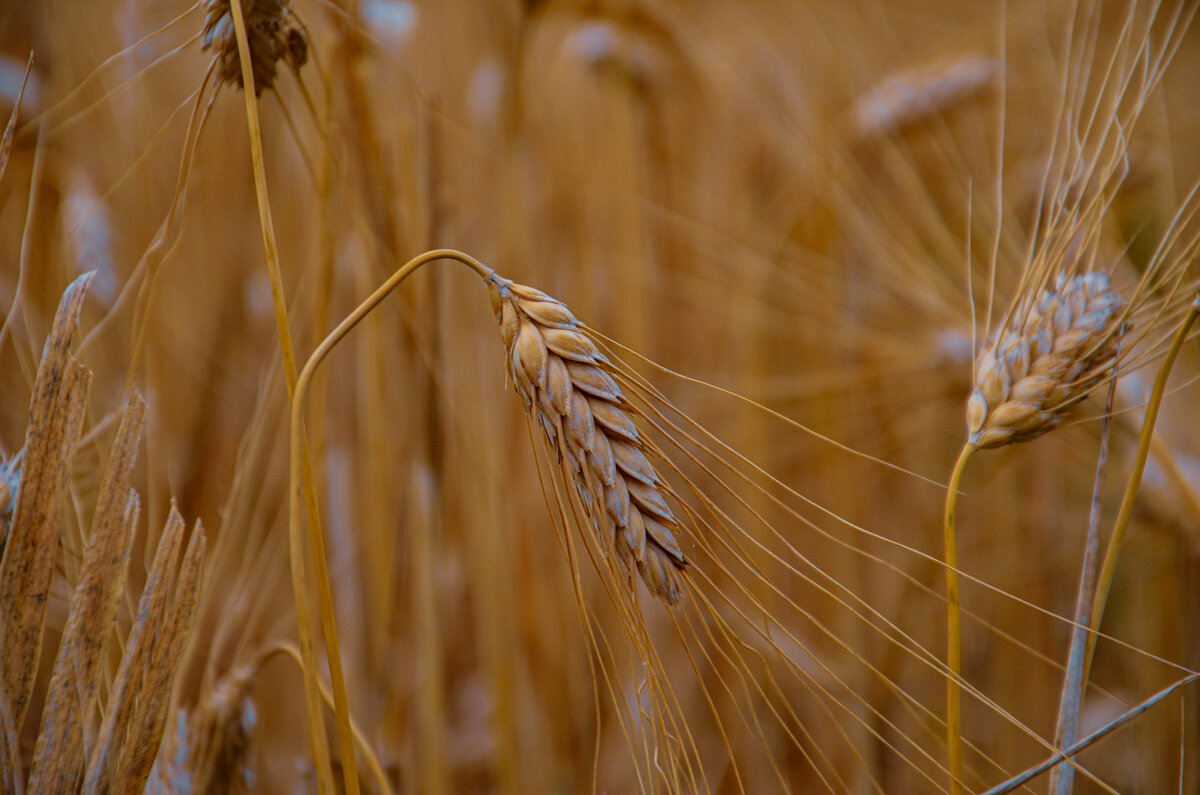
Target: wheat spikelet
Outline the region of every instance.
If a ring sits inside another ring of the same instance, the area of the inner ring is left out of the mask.
[[[1053,290],[1043,290],[1036,300],[1026,299],[1017,306],[1000,332],[986,342],[976,359],[974,384],[967,408],[969,442],[979,448],[992,448],[1033,439],[1053,429],[1114,365],[1124,326],[1113,323],[1126,303],[1103,272],[1058,277]]]
[[[570,310],[560,302],[536,290],[493,275],[489,279],[489,288],[509,360],[510,375],[526,408],[542,428],[551,447],[556,450],[604,549],[615,549],[620,564],[631,578],[635,567],[650,592],[672,605],[680,598],[679,574],[687,565],[673,531],[678,525],[666,498],[673,494],[647,458],[647,446],[630,416],[636,412],[610,373],[612,365],[583,331]]]
[[[289,0],[245,0],[243,7],[252,65],[256,94],[273,86],[279,61],[283,59],[295,70],[307,62],[308,50],[307,36],[294,17]],[[220,83],[233,83],[243,88],[243,79],[229,0],[207,0],[202,49],[213,51],[217,62],[217,78]]]

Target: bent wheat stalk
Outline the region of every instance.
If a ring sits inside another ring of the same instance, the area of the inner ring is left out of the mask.
[[[304,486],[305,410],[315,370],[335,346],[410,274],[431,261],[450,258],[468,266],[487,282],[509,359],[510,374],[527,409],[559,453],[597,534],[602,536],[602,548],[614,549],[631,582],[635,569],[650,592],[668,604],[677,604],[681,594],[679,574],[687,565],[673,530],[679,525],[666,498],[676,497],[647,458],[648,446],[630,417],[635,411],[612,376],[613,366],[583,332],[572,313],[560,302],[539,291],[504,279],[471,256],[448,248],[424,252],[403,265],[349,315],[316,348],[300,372],[293,395],[290,425],[289,540],[294,596],[299,613],[309,597],[301,518],[303,501],[309,497]],[[323,533],[314,511],[309,540],[315,570],[327,577]],[[315,663],[305,659],[306,691],[320,692]],[[346,711],[345,693],[333,688],[334,706]]]

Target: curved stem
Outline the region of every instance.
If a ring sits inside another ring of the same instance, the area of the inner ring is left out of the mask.
[[[351,720],[351,729],[355,742],[362,752],[364,761],[374,780],[379,793],[383,795],[393,795],[393,790],[379,761],[360,728]],[[297,647],[286,641],[282,640],[261,652],[255,664],[261,668],[274,654],[283,654],[295,662],[303,674],[305,668],[302,656]],[[332,695],[324,683],[318,680],[321,696],[325,704],[332,710],[334,707]]]
[[[1143,421],[1134,462],[1108,544],[1098,580],[1091,611],[1090,629],[1081,688],[1086,688],[1100,626],[1114,574],[1120,547],[1129,523],[1154,435],[1154,429],[1170,372],[1191,328],[1200,315],[1200,295],[1198,295],[1175,335],[1157,375]]]
[[[325,544],[314,496],[305,490],[302,465],[307,449],[303,420],[309,391],[316,369],[336,345],[409,275],[425,264],[437,259],[452,259],[466,264],[486,280],[493,274],[492,270],[468,255],[449,249],[439,249],[426,252],[410,260],[385,281],[377,290],[350,313],[320,344],[308,359],[298,377],[292,399],[290,423],[289,500],[289,547],[294,595],[298,617],[306,616],[309,596],[306,567],[303,557],[303,528],[301,522],[301,503],[307,497],[313,501],[309,540],[317,579],[328,583],[328,568],[325,556]],[[344,681],[331,677],[331,688],[343,746],[349,740],[352,753],[348,758],[343,748],[343,765],[348,767],[347,777],[357,780],[353,764],[353,743]],[[303,661],[306,694],[319,694],[314,648],[302,638],[300,646]],[[333,614],[325,615],[326,609],[322,602],[322,617],[326,632],[327,656],[332,660],[337,654],[336,633],[328,630],[336,626]],[[310,720],[322,720],[318,699],[316,719],[310,709]],[[314,749],[318,756],[328,750]]]
[[[967,463],[978,448],[973,444],[967,443],[963,447],[955,464],[947,489],[944,525],[944,561],[946,565],[947,600],[947,665],[949,672],[947,683],[946,725],[950,775],[950,795],[962,795],[963,765],[961,703],[961,614],[956,535],[956,508],[959,486]]]

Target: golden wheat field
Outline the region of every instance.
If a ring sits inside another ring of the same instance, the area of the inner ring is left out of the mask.
[[[0,793],[1008,793],[1200,793],[1200,264],[1200,25],[1193,2],[557,0],[495,2],[392,0],[41,1],[0,4],[0,370]]]

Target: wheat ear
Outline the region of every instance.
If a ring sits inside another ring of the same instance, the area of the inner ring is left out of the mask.
[[[967,405],[968,442],[980,448],[992,448],[1033,439],[1055,428],[1069,412],[1112,368],[1125,326],[1117,321],[1126,302],[1101,271],[1068,277],[1059,276],[1053,290],[1043,290],[1035,299],[1018,302],[1001,331],[986,343],[976,359],[973,390]]]
[[[273,87],[277,74],[278,61],[283,60],[296,71],[308,60],[308,42],[304,31],[292,11],[290,0],[245,0],[243,17],[248,39],[248,48],[253,70],[253,85],[256,96],[264,89]],[[214,52],[218,83],[244,87],[245,79],[239,63],[239,50],[231,0],[207,0],[205,20],[202,37],[202,50]]]
[[[673,529],[679,526],[667,501],[670,490],[647,458],[647,447],[631,416],[635,411],[612,376],[612,367],[565,305],[538,290],[493,275],[487,280],[509,362],[509,373],[531,419],[541,427],[551,448],[556,451],[604,550],[615,549],[619,561],[631,579],[635,567],[650,592],[670,604],[678,603],[680,592],[678,573],[687,566]]]

